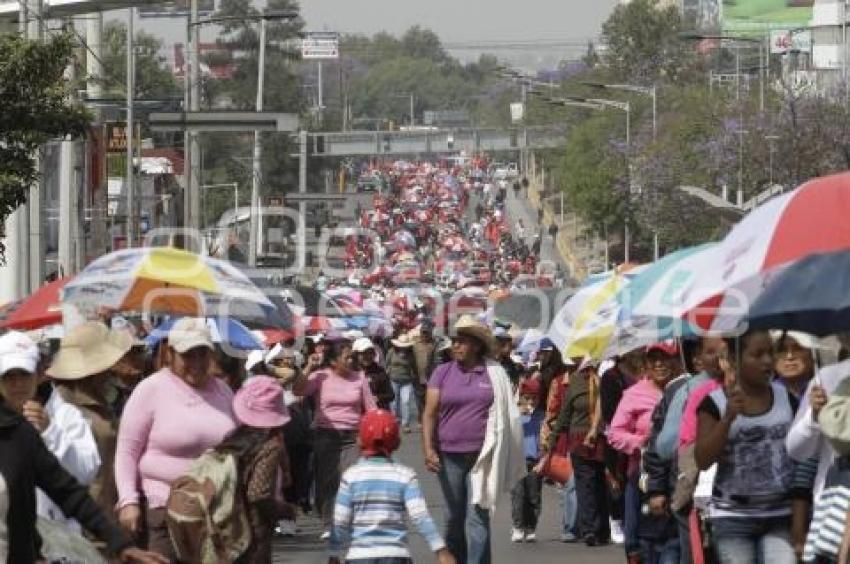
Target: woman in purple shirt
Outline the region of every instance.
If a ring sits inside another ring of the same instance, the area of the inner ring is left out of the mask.
[[[468,483],[472,469],[478,459],[485,441],[489,413],[494,401],[494,391],[485,358],[492,353],[492,338],[487,328],[480,324],[464,326],[459,323],[456,327],[457,335],[453,338],[452,351],[454,360],[436,367],[429,381],[423,418],[423,445],[426,464],[429,470],[438,473],[442,491],[447,504],[446,543],[459,564],[488,564],[491,560],[489,510],[471,503],[472,493]]]

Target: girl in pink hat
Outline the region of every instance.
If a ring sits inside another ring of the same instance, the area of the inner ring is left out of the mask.
[[[283,427],[291,420],[283,400],[283,390],[274,378],[267,376],[256,376],[247,380],[233,399],[233,413],[239,425],[215,449],[221,453],[234,455],[239,469],[239,488],[244,500],[251,532],[250,547],[235,561],[241,564],[271,563],[271,545],[274,526],[281,518],[294,519],[294,508],[283,500],[282,491],[289,483],[289,463],[284,444]]]

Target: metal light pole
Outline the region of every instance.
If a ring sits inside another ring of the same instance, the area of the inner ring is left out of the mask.
[[[773,175],[773,165],[775,146],[775,142],[781,138],[775,135],[768,135],[764,137],[769,142],[769,184],[771,188],[774,184]]]
[[[127,227],[126,242],[128,248],[134,247],[135,241],[135,227],[136,223],[135,210],[134,167],[134,148],[133,144],[134,134],[134,116],[133,112],[135,79],[134,50],[134,8],[129,8],[126,40],[127,46],[126,67],[126,106],[127,118],[125,134],[126,142],[126,155],[127,161],[126,165],[127,209]]]
[[[630,198],[632,187],[631,162],[631,141],[630,137],[631,123],[631,107],[629,102],[625,102],[614,100],[577,97],[567,97],[568,100],[577,102],[594,104],[603,108],[608,107],[617,109],[624,112],[626,117],[626,158],[628,181],[628,190],[626,196],[626,216],[624,222],[624,263],[630,262],[630,228],[629,224]]]
[[[189,26],[193,42],[192,70],[191,107],[193,111],[199,111],[199,85],[197,79],[197,50],[199,43],[199,26],[203,25],[236,20],[240,21],[260,19],[260,30],[258,64],[258,83],[256,103],[256,111],[263,111],[264,78],[267,20],[273,19],[278,20],[294,19],[300,16],[295,10],[267,10],[257,16],[238,16],[216,17],[201,20],[197,19],[197,0],[192,0],[193,16]],[[256,266],[257,242],[259,238],[260,200],[259,195],[261,175],[262,140],[259,131],[255,131],[253,158],[249,251],[249,262],[251,266]],[[193,224],[187,227],[198,226],[200,211],[200,199],[196,188],[192,212]],[[190,184],[199,184],[200,177],[193,169]],[[197,147],[196,133],[191,135],[193,149]],[[192,156],[193,166],[198,164],[199,158]]]
[[[260,185],[262,170],[262,139],[260,131],[254,131],[253,165],[249,241],[249,266],[255,267],[257,260],[257,247],[259,231],[259,217],[261,212],[260,199]],[[264,79],[267,22],[264,17],[260,22],[259,56],[258,67],[258,82],[256,102],[256,111],[260,113],[263,109]]]
[[[189,193],[188,202],[190,223],[185,227],[196,230],[200,228],[200,195],[199,186],[201,181],[200,152],[197,132],[189,131],[190,176],[188,185]],[[199,9],[198,0],[191,0],[190,8],[191,20],[194,25],[191,29],[190,99],[189,111],[196,112],[200,111],[200,56],[199,52],[200,48]]]

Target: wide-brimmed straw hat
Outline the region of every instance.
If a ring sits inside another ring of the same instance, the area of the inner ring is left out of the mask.
[[[110,331],[105,324],[91,320],[70,330],[61,341],[59,350],[47,372],[50,377],[59,380],[77,380],[101,373],[113,367],[133,346],[133,340],[129,334],[123,331]]]
[[[392,345],[399,348],[409,348],[413,346],[414,342],[408,334],[402,334],[397,338],[391,340]]]
[[[494,338],[490,328],[470,315],[463,315],[456,323],[454,327],[456,334],[468,336],[478,340],[484,345],[486,356],[496,357],[499,346],[498,341]]]

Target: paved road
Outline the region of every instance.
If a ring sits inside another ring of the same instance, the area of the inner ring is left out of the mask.
[[[513,233],[517,234],[515,228],[517,220],[521,219],[526,231],[526,241],[531,245],[533,234],[542,232],[541,253],[540,261],[550,261],[565,267],[564,262],[554,246],[554,239],[548,235],[546,227],[539,224],[536,211],[531,206],[522,190],[517,198],[514,194],[513,190],[509,189],[506,205],[507,214]]]
[[[560,513],[558,490],[546,485],[544,495],[544,510],[538,530],[538,542],[533,544],[514,544],[510,542],[510,500],[506,499],[501,502],[493,518],[493,564],[509,564],[525,562],[537,564],[561,564],[567,562],[586,564],[620,564],[624,559],[621,546],[612,546],[588,548],[583,545],[564,544],[558,541]],[[300,532],[295,539],[277,539],[273,563],[319,564],[326,562],[325,544],[318,540],[321,529],[316,521],[308,517],[299,522]],[[432,515],[443,529],[445,507],[436,477],[425,470],[422,461],[420,442],[418,435],[405,435],[397,458],[417,470]],[[424,542],[417,534],[411,536],[411,545],[415,563],[434,561]]]

